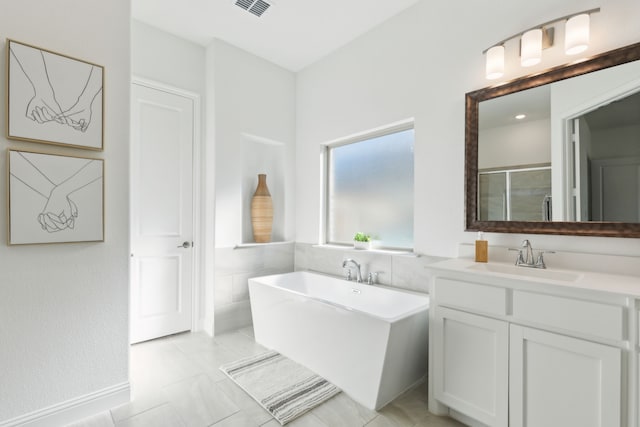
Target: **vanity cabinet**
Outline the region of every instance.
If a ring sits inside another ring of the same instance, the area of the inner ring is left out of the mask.
[[[505,322],[456,310],[439,307],[436,314],[438,327],[434,329],[435,341],[439,344],[434,353],[434,362],[439,368],[435,373],[435,395],[439,401],[473,418],[491,426],[507,426],[508,406],[508,364],[509,324]]]
[[[509,408],[510,427],[558,426],[594,427],[619,426],[621,413],[621,349],[536,329],[514,325],[510,325],[509,377],[510,385]]]
[[[431,295],[437,295],[438,306],[434,308],[432,296],[431,307],[435,316],[435,322],[431,322],[431,333],[436,344],[432,346],[433,363],[438,367],[433,374],[433,393],[440,402],[490,426],[506,427],[508,422],[508,361],[509,327],[508,322],[496,319],[506,314],[507,295],[506,289],[442,277],[437,279]]]
[[[434,269],[431,285],[430,330],[430,411],[440,414],[449,414],[472,426],[515,427],[638,427],[637,412],[639,401],[637,390],[640,379],[640,349],[636,343],[640,338],[640,314],[627,296],[561,288],[542,283],[467,273],[463,274]],[[637,332],[631,340],[630,332],[630,318],[636,318]],[[632,372],[635,380],[629,379]]]

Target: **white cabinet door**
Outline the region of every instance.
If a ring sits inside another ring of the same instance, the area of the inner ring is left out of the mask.
[[[489,426],[507,426],[508,420],[508,342],[509,334],[508,323],[441,307],[436,307],[436,323],[432,330],[435,334],[434,362],[435,366],[434,390],[435,398],[451,408]]]
[[[510,325],[510,407],[509,411],[510,427],[613,427],[621,425],[621,349],[516,325]]]

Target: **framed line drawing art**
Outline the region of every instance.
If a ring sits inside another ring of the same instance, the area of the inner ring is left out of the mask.
[[[9,39],[7,39],[7,128],[6,135],[8,139],[53,144],[93,150],[103,150],[104,117],[103,113],[104,107],[103,89],[104,85],[104,67]]]
[[[104,241],[104,160],[8,149],[7,155],[8,165],[8,245],[16,245],[52,243],[95,242]]]

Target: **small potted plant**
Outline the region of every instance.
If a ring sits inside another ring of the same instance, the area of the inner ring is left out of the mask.
[[[371,245],[371,236],[361,232],[357,232],[354,236],[354,248],[357,249],[370,249]]]

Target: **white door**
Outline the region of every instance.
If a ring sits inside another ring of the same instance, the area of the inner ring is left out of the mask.
[[[435,347],[434,352],[435,365],[434,392],[436,399],[453,409],[492,427],[506,427],[508,423],[508,345],[509,334],[507,322],[440,307],[436,307],[435,327],[433,327]]]
[[[130,341],[134,343],[192,329],[193,262],[193,178],[194,100],[187,97],[134,83],[132,87],[131,127],[132,131],[131,172],[131,248],[131,322]]]
[[[621,425],[621,392],[622,388],[621,365],[621,350],[617,348],[516,325],[511,325],[510,334],[510,427],[614,427]]]

